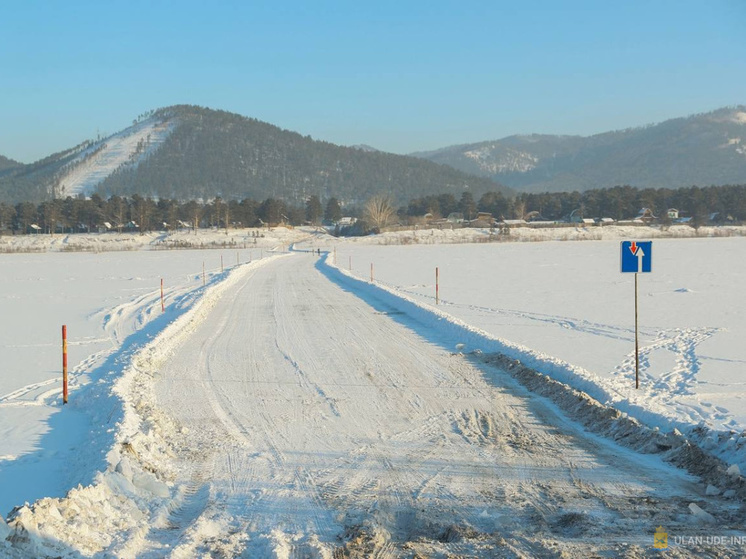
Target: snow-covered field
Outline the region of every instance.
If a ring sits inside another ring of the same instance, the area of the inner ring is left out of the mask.
[[[405,232],[343,242],[310,230],[245,231],[140,235],[0,238],[0,290],[3,360],[0,395],[0,513],[33,501],[13,515],[14,534],[5,544],[9,556],[86,556],[101,552],[124,557],[188,557],[210,552],[245,556],[331,556],[342,537],[349,552],[448,554],[512,553],[551,556],[552,550],[635,554],[653,535],[649,517],[693,533],[716,516],[721,527],[733,525],[741,501],[704,497],[706,487],[659,461],[590,437],[546,403],[525,403],[526,390],[469,360],[499,351],[667,433],[676,427],[711,452],[744,468],[746,416],[743,411],[744,303],[740,290],[746,243],[739,230],[713,230],[712,239],[655,239],[653,273],[640,276],[641,390],[633,390],[633,277],[619,273],[619,241],[648,229],[605,230],[599,242],[488,243],[490,231]],[[70,333],[71,404],[61,408],[59,328],[66,322]],[[512,239],[593,238],[601,231],[513,232]],[[311,270],[311,255],[284,253],[292,242],[300,249],[322,247],[330,252]],[[434,307],[434,267],[440,270],[440,306]],[[160,313],[160,277],[166,285],[166,313]],[[524,534],[526,521],[536,516],[538,534]],[[349,265],[362,282],[346,283]],[[419,318],[406,309],[410,301],[423,310]],[[537,416],[552,423],[549,430],[535,425]],[[0,542],[11,530],[0,521]],[[639,466],[640,482],[626,479]],[[423,341],[408,330],[427,332]]]
[[[263,229],[200,230],[196,232],[186,229],[169,232],[150,232],[142,234],[110,232],[98,234],[53,235],[41,234],[14,236],[0,236],[0,253],[33,252],[115,252],[139,250],[198,249],[208,248],[231,249],[253,249],[264,250],[281,246],[286,246],[301,239],[307,238],[310,233],[301,229],[293,230],[280,227],[271,230]]]

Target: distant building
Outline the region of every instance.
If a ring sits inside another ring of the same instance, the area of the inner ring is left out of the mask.
[[[566,219],[567,222],[572,223],[582,223],[583,219],[582,210],[578,208],[572,211]]]
[[[724,214],[720,212],[714,212],[708,215],[708,222],[718,224],[732,224],[735,220],[733,216],[729,214]]]
[[[474,220],[470,221],[469,224],[470,227],[476,227],[480,228],[493,227],[495,223],[495,220],[490,212],[479,212]]]
[[[635,219],[643,221],[645,223],[650,223],[659,219],[653,214],[652,209],[648,208],[641,208],[641,209]]]
[[[525,215],[524,220],[527,222],[542,222],[549,221],[541,215],[539,211],[531,211]]]

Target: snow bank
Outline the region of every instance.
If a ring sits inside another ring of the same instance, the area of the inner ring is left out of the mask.
[[[256,228],[220,230],[216,229],[194,231],[186,229],[164,232],[153,231],[144,233],[118,232],[75,234],[41,234],[0,236],[0,253],[51,252],[96,252],[146,250],[191,249],[251,249],[276,250],[288,246],[294,242],[309,237],[309,231],[301,228],[295,229],[277,227],[272,229]]]
[[[572,226],[552,227],[518,227],[502,231],[498,228],[452,228],[449,224],[441,227],[425,227],[415,230],[409,229],[383,232],[379,234],[362,237],[339,238],[328,236],[313,240],[320,246],[327,247],[342,243],[356,245],[382,245],[387,246],[480,243],[568,241],[587,241],[633,239],[637,238],[654,239],[683,238],[734,237],[746,236],[746,226],[708,226],[695,229],[687,225],[673,225],[667,228],[629,225],[620,225],[577,227]]]

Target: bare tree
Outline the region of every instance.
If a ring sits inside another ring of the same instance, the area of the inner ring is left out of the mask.
[[[389,224],[396,212],[392,199],[389,195],[377,195],[367,201],[365,205],[365,217],[373,227],[380,229]]]
[[[524,219],[526,211],[526,203],[524,200],[520,200],[516,199],[514,206],[514,210],[516,219]]]

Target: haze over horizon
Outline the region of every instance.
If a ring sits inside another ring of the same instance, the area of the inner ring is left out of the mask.
[[[27,163],[97,136],[118,132],[144,111],[176,104],[192,104],[239,113],[318,139],[344,145],[366,144],[393,153],[408,153],[529,133],[587,135],[656,122],[746,102],[746,62],[744,58],[746,3],[724,0],[704,4],[692,1],[630,2],[617,6],[585,1],[539,2],[517,7],[504,2],[380,2],[368,5],[327,2],[251,3],[226,3],[210,8],[191,0],[176,7],[137,1],[117,6],[88,2],[58,3],[6,1],[0,27],[3,101],[0,105],[0,155]]]

